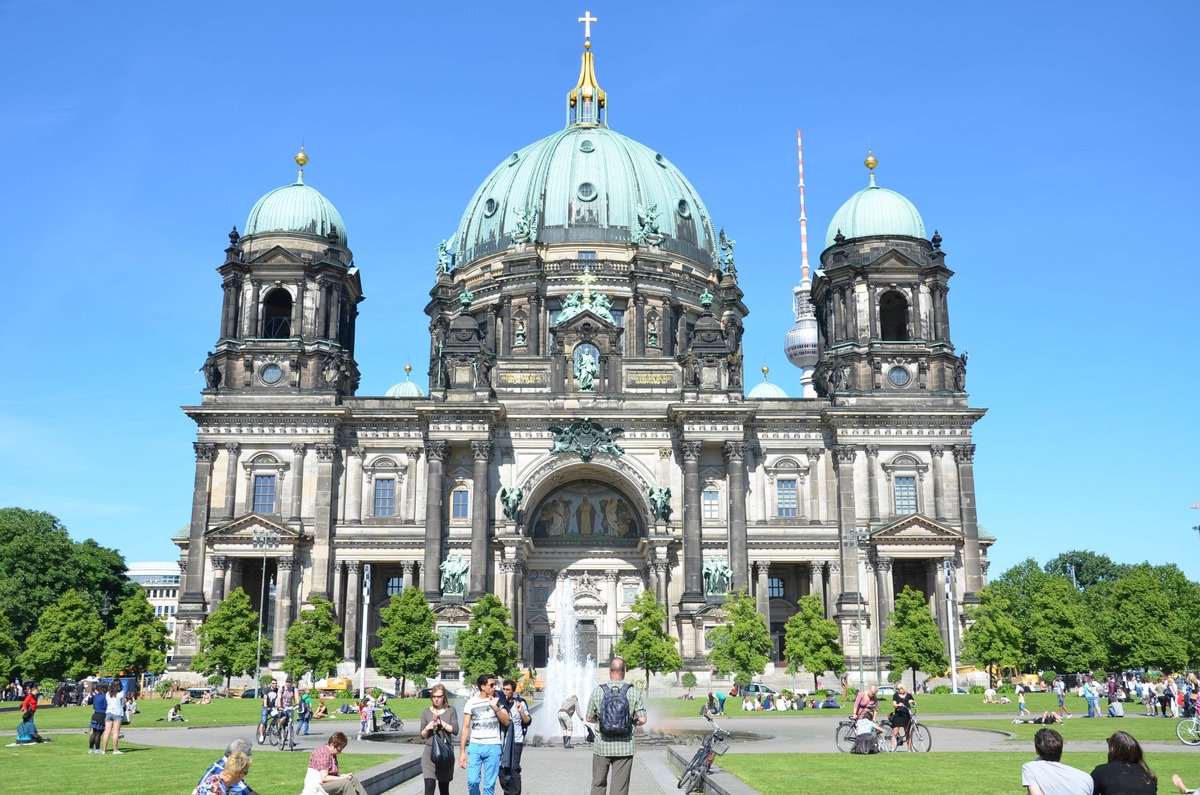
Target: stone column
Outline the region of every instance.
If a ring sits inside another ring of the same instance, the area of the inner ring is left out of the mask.
[[[730,508],[729,517],[730,561],[732,572],[732,590],[736,591],[748,589],[750,566],[748,556],[748,545],[746,515],[745,465],[744,458],[746,443],[742,441],[727,441],[724,446],[724,456],[726,461]]]
[[[305,286],[305,280],[302,276],[296,285],[296,296],[293,309],[293,319],[291,333],[291,337],[304,337],[304,331]]]
[[[945,447],[939,443],[930,446],[934,501],[934,518],[938,520],[944,520],[946,515],[942,469],[942,459]]]
[[[868,484],[869,496],[869,520],[876,523],[880,519],[879,498],[877,476],[879,449],[878,445],[866,445],[865,450],[867,457]]]
[[[213,443],[193,443],[196,461],[194,480],[193,498],[186,568],[180,601],[181,607],[189,607],[197,613],[202,614],[205,607],[203,589],[206,552],[204,534],[207,528],[209,509],[211,472],[217,449]]]
[[[333,495],[335,486],[334,467],[338,452],[337,446],[333,444],[316,444],[317,467],[317,484],[314,510],[313,531],[314,540],[312,550],[313,571],[311,585],[311,593],[320,595],[325,598],[329,597],[329,580],[332,555]]]
[[[953,451],[958,469],[958,479],[961,526],[964,538],[963,557],[965,584],[964,603],[974,603],[978,601],[976,594],[983,586],[983,578],[977,519],[973,469],[974,444],[954,445]]]
[[[604,619],[604,626],[603,633],[613,639],[618,633],[618,624],[617,613],[619,604],[618,599],[618,572],[614,569],[608,569],[604,571],[605,598],[608,603]]]
[[[760,561],[755,564],[757,578],[755,586],[755,599],[757,612],[766,618],[769,626],[770,622],[769,579],[769,562]]]
[[[841,566],[839,561],[827,561],[827,581],[828,597],[825,602],[825,618],[833,618],[835,611],[834,607],[837,599],[835,590],[841,581],[840,572]]]
[[[837,477],[838,495],[838,526],[840,542],[841,583],[838,604],[857,602],[857,596],[859,592],[857,564],[858,550],[855,503],[854,464],[857,452],[853,445],[836,445],[833,450]]]
[[[234,282],[231,280],[223,282],[223,301],[220,332],[220,338],[224,339],[236,336],[230,332],[231,326],[231,318],[233,314],[232,304],[237,299],[237,294],[234,289]]]
[[[829,617],[829,612],[828,601],[825,594],[825,584],[824,563],[820,561],[814,561],[810,563],[811,592],[819,595],[823,606],[825,619]]]
[[[767,497],[768,483],[765,455],[761,448],[754,448],[755,464],[755,484],[757,492],[757,504],[758,516],[755,525],[766,525],[768,521],[768,501]]]
[[[212,561],[214,576],[212,592],[210,603],[210,610],[214,612],[224,598],[226,590],[227,572],[229,563],[229,559],[225,556],[212,556]]]
[[[414,586],[414,575],[416,563],[412,561],[405,561],[401,563],[402,573],[402,589],[406,590]]]
[[[272,659],[282,659],[286,653],[286,633],[292,622],[292,594],[293,590],[292,575],[295,562],[294,557],[282,557],[277,560],[278,574],[276,590],[272,651]]]
[[[260,282],[256,280],[251,280],[250,301],[249,311],[247,312],[246,323],[242,336],[244,337],[255,338],[261,337],[258,327],[259,314]]]
[[[234,442],[225,443],[226,457],[226,477],[224,502],[221,520],[230,520],[234,518],[236,510],[236,497],[237,469],[240,445]]]
[[[888,617],[894,608],[894,589],[892,569],[893,565],[893,558],[886,556],[879,556],[875,562],[877,597],[876,601],[878,636],[879,643],[882,644],[885,632],[890,623]]]
[[[540,296],[535,292],[529,296],[529,323],[527,341],[527,350],[530,355],[542,355],[542,342]]]
[[[292,496],[289,522],[299,522],[302,514],[303,482],[303,475],[306,446],[302,443],[293,443],[292,448],[293,455],[292,464]]]
[[[366,452],[364,448],[355,446],[349,449],[349,458],[348,502],[347,519],[349,525],[362,525],[363,479],[363,465]]]
[[[405,482],[405,488],[407,497],[403,517],[404,521],[415,521],[417,517],[417,477],[419,470],[418,465],[421,452],[421,448],[416,446],[411,446],[404,448],[408,459]]]
[[[704,598],[702,579],[701,517],[701,488],[698,465],[701,448],[701,442],[682,442],[681,447],[684,464],[684,522],[683,545],[684,591],[682,602],[701,602]]]
[[[500,337],[497,342],[499,355],[504,356],[511,355],[511,348],[513,335],[512,331],[511,312],[511,296],[505,295],[500,297]]]
[[[653,578],[653,585],[655,592],[656,600],[661,603],[666,604],[667,600],[667,577],[669,565],[664,561],[657,561],[652,564]]]
[[[638,293],[633,296],[633,301],[635,309],[635,326],[634,330],[635,338],[633,356],[642,357],[646,355],[645,350],[646,325],[645,321],[646,309],[646,295]]]
[[[338,617],[344,617],[345,603],[343,585],[343,572],[346,565],[339,561],[334,564],[333,569],[333,588],[331,601],[333,602],[335,612]]]
[[[346,565],[347,569],[347,576],[343,630],[344,646],[344,660],[352,660],[356,658],[358,648],[359,616],[359,605],[361,600],[360,561],[348,561]]]
[[[809,469],[807,477],[809,490],[810,510],[810,525],[818,525],[820,521],[819,464],[823,449],[818,447],[811,447],[806,449],[806,454],[809,464]]]
[[[426,504],[425,527],[426,539],[422,569],[424,594],[431,601],[441,601],[440,583],[436,573],[439,571],[443,555],[442,542],[444,516],[443,507],[443,469],[449,446],[447,442],[430,440],[425,443],[426,461]]]
[[[471,441],[471,447],[474,460],[473,483],[471,554],[469,592],[471,600],[478,599],[488,592],[489,548],[489,528],[491,497],[488,486],[489,478],[489,465],[493,446],[491,441]]]

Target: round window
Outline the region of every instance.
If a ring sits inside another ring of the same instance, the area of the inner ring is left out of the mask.
[[[513,153],[508,157],[507,165],[510,167],[516,164],[519,160],[519,156],[517,153]]]
[[[894,386],[901,387],[908,385],[911,377],[909,372],[905,367],[895,366],[889,370],[888,376],[889,380]]]
[[[495,214],[498,208],[497,202],[494,199],[490,198],[485,202],[485,216],[490,217]]]
[[[668,164],[666,158],[661,154],[655,154],[655,162],[661,167],[666,168]]]
[[[592,141],[587,139],[585,139],[580,143],[579,150],[585,153],[590,153],[594,151],[595,147]]]
[[[272,385],[279,383],[283,376],[283,369],[277,364],[271,363],[263,367],[260,373],[260,377],[265,384]]]
[[[595,199],[597,195],[596,187],[591,182],[584,182],[579,187],[577,193],[578,197],[585,202],[589,202]]]
[[[677,211],[680,216],[684,218],[690,218],[690,206],[686,200],[680,199],[677,205]]]

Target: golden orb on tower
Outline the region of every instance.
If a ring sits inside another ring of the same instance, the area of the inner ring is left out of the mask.
[[[762,374],[763,372],[764,378],[769,372],[769,368],[768,366],[764,364],[761,369]]]
[[[297,164],[302,168],[310,161],[302,146],[300,151],[295,155],[294,159]]]
[[[864,160],[864,164],[868,169],[873,171],[876,167],[879,161],[873,155],[869,148],[868,157]]]

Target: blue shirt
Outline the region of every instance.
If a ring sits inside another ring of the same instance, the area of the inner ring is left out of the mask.
[[[93,710],[97,713],[106,713],[107,699],[106,693],[100,693],[96,693],[93,698]]]
[[[222,756],[201,776],[200,782],[202,783],[204,779],[212,775],[218,775],[223,772],[228,757]],[[243,780],[230,786],[228,790],[230,795],[245,795],[254,791]]]

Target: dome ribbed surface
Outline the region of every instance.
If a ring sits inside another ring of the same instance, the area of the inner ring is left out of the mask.
[[[756,400],[763,399],[789,399],[787,394],[781,387],[769,382],[765,381],[756,385],[747,396],[748,399]]]
[[[271,232],[300,233],[326,237],[331,229],[336,231],[340,245],[347,245],[347,237],[343,221],[337,210],[320,192],[305,184],[296,183],[275,189],[264,196],[256,203],[250,212],[243,232],[246,236]]]
[[[536,241],[540,243],[630,243],[638,227],[638,208],[656,207],[659,233],[664,237],[659,246],[707,264],[715,261],[715,232],[707,209],[688,179],[662,155],[625,136],[601,126],[572,126],[538,141],[509,156],[483,181],[465,210],[455,238],[456,266],[462,266],[491,253],[508,249],[522,214],[530,209],[537,211]]]
[[[424,397],[422,389],[415,383],[407,380],[391,387],[384,395],[388,397]]]
[[[825,243],[826,249],[834,244],[834,239],[839,231],[848,239],[878,235],[905,236],[925,239],[926,233],[922,218],[914,205],[902,195],[893,191],[872,185],[853,195],[836,213],[828,228]]]

